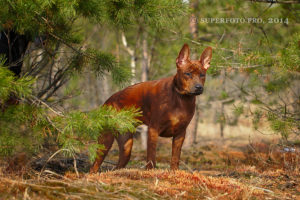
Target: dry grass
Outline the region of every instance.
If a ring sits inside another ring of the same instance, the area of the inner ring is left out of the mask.
[[[203,137],[197,145],[183,151],[180,166],[182,170],[174,171],[168,171],[169,166],[171,143],[170,139],[160,139],[158,146],[157,159],[158,169],[148,171],[140,168],[145,165],[145,151],[140,151],[139,144],[135,144],[132,157],[127,169],[112,171],[104,171],[113,168],[111,164],[104,163],[101,174],[91,175],[83,172],[89,167],[87,163],[78,165],[80,173],[79,177],[69,168],[67,174],[60,170],[60,174],[55,174],[50,167],[46,167],[42,175],[38,176],[41,171],[34,171],[29,168],[18,173],[7,174],[5,165],[0,163],[0,199],[300,199],[300,148],[296,147],[295,152],[283,152],[281,146],[273,145],[277,142],[262,139],[249,142],[248,137],[229,136],[224,139],[215,138],[209,139]],[[114,146],[107,159],[116,162],[118,155],[117,146]],[[23,163],[18,158],[16,163]],[[16,169],[21,167],[16,165]]]
[[[152,170],[148,171],[133,169],[122,170],[104,173],[99,176],[92,176],[91,179],[102,181],[108,184],[117,185],[115,184],[136,185],[145,185],[147,189],[163,197],[177,198],[196,199],[208,198],[217,199],[242,199],[249,196],[254,196],[258,198],[262,198],[266,196],[263,191],[251,187],[243,184],[231,178],[226,178],[222,177],[216,178],[209,176],[205,176],[198,172],[191,173],[180,170],[176,171],[160,170]]]
[[[60,177],[49,176],[44,176],[39,180],[34,177],[27,179],[22,179],[19,177],[6,177],[2,174],[0,178],[0,198],[3,199],[172,199],[176,198],[181,199],[245,199],[256,198],[254,199],[276,198],[275,193],[256,187],[242,183],[232,178],[206,176],[198,172],[192,173],[180,170],[176,171],[158,170],[123,169],[123,170],[112,171],[95,175],[83,174],[78,179],[75,173],[68,173],[64,176]]]

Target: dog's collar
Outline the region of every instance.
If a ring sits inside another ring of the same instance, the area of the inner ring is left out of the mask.
[[[177,84],[176,80],[176,76],[174,76],[173,82],[173,84],[174,82],[173,87],[178,94],[183,95],[188,95],[184,92],[186,91],[183,91],[179,90]]]
[[[182,95],[186,95],[187,94],[183,91],[181,91],[175,86],[177,85],[174,85],[175,91],[180,94]]]

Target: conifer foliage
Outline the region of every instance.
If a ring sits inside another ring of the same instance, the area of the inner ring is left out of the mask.
[[[32,93],[32,86],[35,80],[29,77],[16,79],[13,73],[3,66],[3,60],[0,67],[0,90],[2,111],[0,114],[0,156],[7,157],[15,153],[25,151],[29,153],[37,153],[45,143],[49,143],[49,141],[57,141],[60,148],[66,149],[69,154],[74,154],[85,148],[89,142],[96,141],[101,133],[108,130],[118,134],[122,134],[128,132],[134,132],[139,122],[136,118],[141,115],[137,108],[129,108],[119,111],[111,107],[105,106],[86,113],[78,111],[74,111],[70,113],[61,114],[56,112],[49,118],[49,109],[53,111],[50,107],[42,106],[47,104],[36,99]],[[99,145],[93,143],[89,145],[89,154],[92,161],[95,157],[95,153]],[[20,100],[20,104],[6,106],[5,102],[12,95]]]
[[[89,47],[85,42],[85,36],[82,30],[87,23],[109,26],[119,29],[123,29],[135,23],[137,19],[155,26],[160,26],[164,23],[169,23],[184,4],[180,1],[139,1],[123,0],[119,1],[75,0],[36,0],[20,1],[0,0],[0,29],[2,37],[8,37],[10,32],[15,33],[20,36],[26,36],[31,42],[26,51],[18,61],[23,63],[21,77],[16,77],[8,68],[16,64],[9,59],[11,51],[0,61],[0,104],[2,110],[0,114],[0,155],[6,157],[18,152],[26,151],[32,153],[38,153],[40,149],[48,143],[53,142],[61,148],[72,154],[86,148],[88,143],[90,158],[94,159],[96,150],[99,146],[95,142],[100,134],[108,130],[118,134],[134,131],[139,122],[137,118],[140,114],[138,108],[128,108],[118,111],[110,107],[101,107],[89,112],[74,111],[70,112],[58,112],[49,106],[50,98],[57,100],[56,92],[69,81],[74,74],[78,75],[87,70],[92,71],[99,76],[110,73],[113,81],[118,84],[125,82],[130,78],[129,68],[119,64],[112,54]],[[9,50],[13,47],[13,41],[7,38]],[[12,96],[18,101],[12,105],[8,101]]]

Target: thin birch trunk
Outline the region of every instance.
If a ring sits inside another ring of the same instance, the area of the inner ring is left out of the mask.
[[[143,53],[142,68],[141,81],[143,82],[148,81],[149,63],[148,46],[147,38],[147,34],[144,30],[143,33],[143,38],[142,45]],[[141,145],[143,150],[146,150],[147,148],[147,132],[148,128],[146,126],[142,126],[144,127],[141,130]]]
[[[122,36],[122,41],[123,45],[130,56],[131,57],[130,61],[131,71],[132,78],[131,79],[131,85],[135,84],[136,82],[136,58],[135,51],[128,46],[127,40],[125,35],[122,31],[121,38]]]

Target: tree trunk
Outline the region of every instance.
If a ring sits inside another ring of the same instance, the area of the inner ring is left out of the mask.
[[[221,102],[221,114],[220,119],[221,117],[220,122],[220,134],[221,138],[224,138],[224,129],[225,123],[224,122],[225,118],[224,111],[224,104],[225,103]]]
[[[226,124],[225,113],[224,108],[226,101],[221,101],[221,106],[220,104],[221,109],[219,110],[221,110],[220,119],[220,135],[223,140],[224,136],[224,129]],[[226,90],[226,71],[224,68],[221,72],[221,75],[223,78],[222,90],[225,92]]]
[[[143,50],[143,55],[142,68],[141,81],[144,82],[148,80],[148,72],[149,68],[148,63],[148,51],[147,36],[145,32],[143,35],[143,40],[142,44]]]
[[[193,40],[197,40],[198,38],[198,22],[197,17],[196,15],[199,2],[199,0],[192,0],[190,1],[190,5],[192,12],[190,17],[189,26],[191,35],[193,39]]]
[[[192,145],[196,143],[196,140],[198,128],[199,110],[198,106],[196,106],[195,114],[186,130],[186,138],[183,147],[186,148],[190,148]],[[197,41],[198,37],[198,22],[196,16],[196,11],[198,7],[199,1],[200,0],[191,0],[190,2],[190,6],[192,10],[192,15],[191,13],[189,24],[190,30],[193,40]],[[197,58],[196,58],[195,54],[192,54],[192,59],[199,59]],[[200,103],[199,102],[198,97],[196,100],[196,104]]]
[[[142,45],[143,53],[142,68],[141,81],[143,82],[148,81],[149,63],[148,47],[147,38],[147,34],[144,30],[143,33],[143,38]],[[143,150],[146,150],[147,148],[147,132],[148,128],[146,126],[142,126],[144,127],[141,130],[141,145]]]
[[[7,65],[11,71],[15,74],[15,76],[19,78],[20,77],[23,60],[23,58],[29,43],[29,39],[24,35],[19,34],[13,30],[2,30],[4,31],[0,31],[0,55],[3,54],[8,59],[5,61],[5,65]]]
[[[131,65],[130,63],[131,69],[131,74],[132,76],[131,81],[131,85],[132,85],[136,83],[136,58],[135,51],[128,46],[127,41],[127,40],[124,33],[122,32],[121,38],[122,36],[122,42],[126,50],[131,57],[131,63],[130,61]]]

